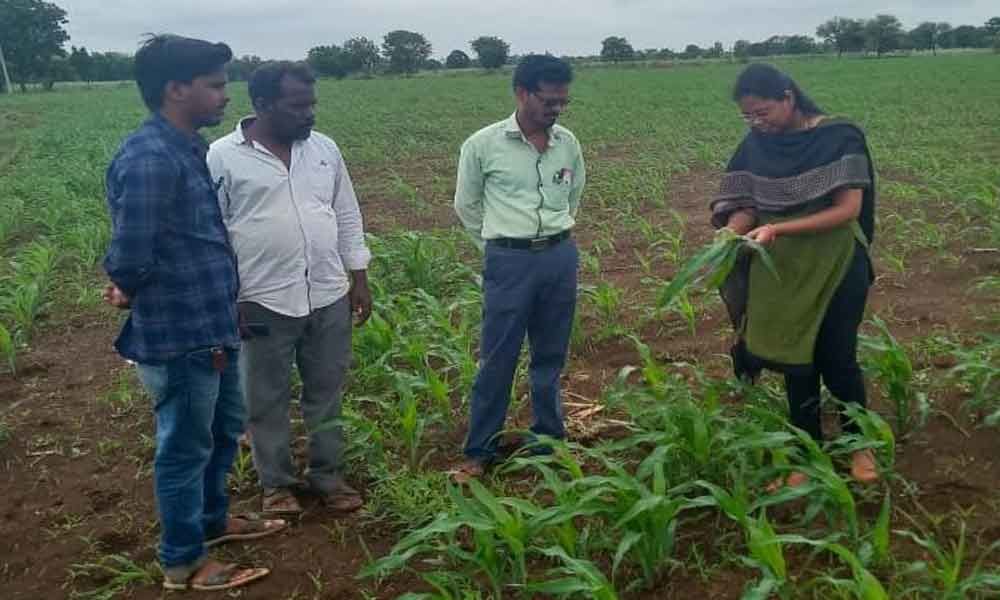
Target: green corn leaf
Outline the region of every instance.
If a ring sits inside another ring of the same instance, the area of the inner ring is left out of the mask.
[[[0,323],[0,354],[6,361],[12,375],[16,375],[16,350],[13,337],[8,329]]]
[[[614,556],[612,570],[612,578],[615,574],[622,561],[634,545],[641,540],[644,534],[642,532],[634,531],[626,534],[618,546]]]
[[[657,301],[657,307],[662,309],[668,306],[682,291],[696,280],[700,271],[708,265],[718,260],[725,255],[731,242],[726,240],[718,240],[708,246],[685,263],[672,279],[669,284],[662,289]]]
[[[766,516],[763,512],[758,520],[749,520],[744,524],[747,534],[747,544],[752,556],[759,562],[767,567],[770,573],[780,582],[786,581],[787,573],[787,567],[783,554],[782,545]]]
[[[767,577],[757,582],[753,587],[746,589],[741,597],[741,600],[766,600],[771,597],[774,592],[780,587],[780,583],[772,577]]]
[[[559,596],[565,596],[575,594],[585,594],[591,591],[592,586],[588,582],[575,577],[565,577],[538,583],[534,583],[528,586],[528,590],[537,594]]]
[[[667,500],[661,496],[648,496],[637,501],[615,524],[615,528],[618,529],[623,527],[634,519],[647,512],[655,509],[664,503]]]
[[[776,280],[780,281],[780,276],[772,259],[764,246],[754,241],[744,238],[743,238],[745,245],[755,252],[769,272],[774,276]]]
[[[714,268],[706,281],[705,286],[708,289],[715,289],[720,288],[735,266],[740,254],[740,246],[736,243],[731,243],[727,248],[726,254],[723,255],[719,264]]]
[[[887,491],[873,529],[872,534],[872,541],[876,563],[883,564],[888,560],[889,556],[891,511],[891,494]]]

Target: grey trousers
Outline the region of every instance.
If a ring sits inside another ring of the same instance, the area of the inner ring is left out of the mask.
[[[266,489],[291,487],[299,484],[290,450],[290,383],[292,360],[297,365],[303,384],[301,404],[304,419],[309,435],[309,455],[306,482],[319,492],[328,493],[341,481],[342,429],[336,421],[341,415],[341,400],[344,381],[351,355],[352,319],[347,296],[332,305],[316,310],[307,316],[298,318],[281,315],[254,303],[241,303],[240,308],[248,323],[266,325],[269,334],[244,340],[240,360],[254,463],[262,486]]]

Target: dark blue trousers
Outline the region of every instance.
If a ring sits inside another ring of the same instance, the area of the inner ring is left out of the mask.
[[[487,462],[496,457],[497,435],[503,428],[511,398],[513,378],[526,333],[531,353],[530,372],[533,418],[532,433],[559,438],[564,437],[560,392],[560,375],[566,361],[577,296],[578,252],[574,241],[569,238],[542,250],[512,249],[487,243],[483,269],[484,300],[479,371],[472,391],[470,425],[464,453],[470,458]]]

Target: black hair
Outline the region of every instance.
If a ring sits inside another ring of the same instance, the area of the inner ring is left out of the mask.
[[[514,89],[521,87],[530,92],[539,91],[541,82],[563,85],[571,83],[573,79],[573,71],[569,63],[559,58],[549,55],[530,54],[523,57],[516,67],[513,76],[513,85]]]
[[[807,95],[800,88],[790,77],[772,65],[759,63],[748,66],[739,76],[734,86],[732,94],[733,100],[737,102],[746,96],[754,96],[765,99],[776,100],[784,100],[786,96],[786,91],[791,91],[794,97],[796,107],[804,116],[813,116],[823,114],[822,109]]]
[[[248,79],[248,91],[251,101],[256,106],[257,99],[272,103],[281,98],[281,83],[285,76],[293,77],[306,84],[314,84],[316,80],[315,74],[311,67],[305,62],[281,61],[271,61],[264,64],[254,70]]]
[[[198,77],[215,73],[224,67],[232,58],[233,54],[228,45],[168,34],[150,35],[137,52],[135,58],[134,74],[144,102],[150,110],[155,111],[162,108],[165,88],[170,81],[189,83]]]

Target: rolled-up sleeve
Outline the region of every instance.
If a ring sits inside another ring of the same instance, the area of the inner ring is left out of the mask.
[[[155,253],[156,241],[178,178],[178,173],[173,163],[164,157],[153,154],[148,154],[141,156],[124,158],[110,167],[108,175],[108,203],[112,221],[112,237],[103,265],[111,281],[130,298],[134,298],[154,274],[156,257]]]
[[[479,249],[483,249],[485,245],[482,235],[484,212],[484,178],[480,158],[472,140],[468,140],[462,145],[459,160],[456,183],[456,191],[454,201],[454,209],[463,226]]]
[[[334,159],[335,175],[333,208],[337,218],[338,238],[338,251],[345,268],[349,271],[366,270],[371,259],[371,254],[365,242],[363,220],[358,201],[348,170],[342,156],[337,152]]]

